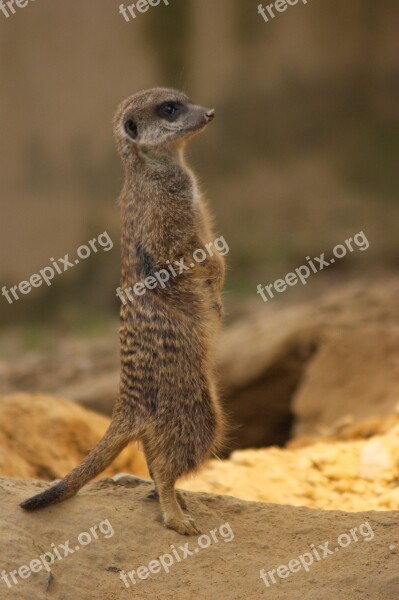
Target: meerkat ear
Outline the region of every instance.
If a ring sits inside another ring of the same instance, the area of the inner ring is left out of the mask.
[[[125,123],[124,127],[125,131],[131,139],[136,140],[138,136],[138,128],[136,122],[132,119],[128,119]]]

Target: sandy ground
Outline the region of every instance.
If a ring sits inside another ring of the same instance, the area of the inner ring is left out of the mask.
[[[185,494],[190,509],[201,529],[202,537],[185,538],[163,527],[160,521],[158,504],[146,498],[150,484],[134,480],[129,488],[106,479],[88,486],[74,499],[37,513],[23,513],[17,503],[47,484],[1,478],[0,483],[1,514],[0,521],[0,551],[2,564],[11,586],[0,580],[1,599],[38,600],[53,598],[60,600],[122,600],[130,598],[158,600],[216,599],[233,600],[257,600],[264,597],[273,600],[396,600],[399,596],[399,513],[387,512],[348,513],[312,510],[307,508],[247,502],[228,497],[204,494]],[[49,550],[62,557],[51,564],[47,562],[51,577],[38,557]],[[9,573],[22,567],[23,579],[16,573],[18,584],[13,584]],[[127,585],[121,580],[121,569],[126,575]],[[259,577],[264,568],[266,583]],[[134,584],[127,574],[133,570]],[[96,538],[90,529],[97,525]],[[39,571],[31,574],[27,565]]]

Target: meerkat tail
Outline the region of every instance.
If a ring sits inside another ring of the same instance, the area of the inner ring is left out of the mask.
[[[25,510],[31,511],[64,501],[74,495],[88,482],[103,471],[118,455],[127,445],[132,439],[131,433],[127,431],[121,431],[120,426],[112,422],[103,437],[98,443],[89,453],[85,459],[59,482],[46,490],[22,502],[20,505]]]

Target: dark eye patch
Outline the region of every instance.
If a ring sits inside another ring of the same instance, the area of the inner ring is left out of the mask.
[[[157,106],[156,111],[157,115],[162,118],[170,122],[174,121],[183,113],[187,110],[184,104],[180,102],[171,101],[167,101]]]
[[[128,119],[125,123],[125,130],[128,135],[133,139],[136,139],[138,135],[138,130],[137,125],[133,119]]]

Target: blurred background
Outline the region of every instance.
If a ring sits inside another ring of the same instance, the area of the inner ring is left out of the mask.
[[[190,144],[189,157],[214,212],[219,236],[223,235],[230,248],[225,296],[226,322],[217,356],[221,395],[232,426],[223,456],[235,449],[304,444],[304,437],[331,440],[332,497],[340,499],[343,491],[334,485],[348,470],[348,456],[335,441],[353,439],[353,471],[362,477],[351,507],[365,509],[365,489],[369,489],[369,506],[397,508],[399,472],[399,289],[398,200],[399,178],[399,4],[393,0],[311,0],[295,4],[266,23],[258,12],[259,0],[169,0],[127,22],[119,12],[120,0],[72,1],[31,0],[7,19],[0,11],[0,105],[1,155],[0,286],[11,288],[51,264],[51,258],[75,257],[77,248],[106,231],[115,243],[111,251],[99,251],[12,304],[0,295],[0,474],[53,479],[64,475],[103,434],[119,384],[118,301],[115,292],[120,275],[118,196],[123,179],[112,136],[111,118],[120,101],[134,92],[157,85],[181,88],[196,102],[216,109],[217,118],[209,129]],[[306,262],[306,256],[331,256],[332,248],[362,230],[370,245],[366,252],[356,251],[265,304],[257,293],[257,284],[269,285]],[[380,460],[383,482],[392,453],[389,489],[367,487]],[[384,448],[373,437],[361,463],[358,442],[394,429]],[[280,477],[288,487],[294,475],[305,481],[302,458]],[[143,474],[143,457],[132,448],[134,463],[113,468]],[[246,498],[279,501],[286,495],[268,496],[271,487],[266,476],[261,497],[256,493]],[[240,495],[241,475],[232,473],[232,487],[221,491]],[[270,469],[255,462],[255,482]],[[288,500],[308,505],[313,490],[302,497]],[[327,505],[337,509],[347,506],[328,499]],[[210,473],[209,482],[226,480]],[[383,491],[392,495],[377,505]],[[315,469],[326,462],[323,449],[320,460]],[[276,456],[270,448],[272,466]]]
[[[118,301],[114,294],[119,278],[119,216],[116,201],[121,185],[121,170],[112,139],[111,120],[118,101],[140,89],[161,85],[182,88],[197,102],[217,108],[217,118],[210,129],[191,144],[190,156],[215,213],[218,231],[230,245],[226,300],[230,319],[249,301],[264,308],[255,288],[258,283],[268,284],[304,263],[305,256],[318,255],[363,229],[371,243],[367,253],[355,252],[304,286],[294,287],[273,302],[284,303],[355,276],[377,277],[397,268],[399,261],[398,234],[399,66],[398,29],[399,6],[395,1],[335,0],[301,2],[267,23],[257,13],[258,0],[171,0],[169,8],[162,4],[127,23],[119,12],[120,1],[106,0],[71,2],[36,0],[7,18],[0,13],[0,118],[2,153],[1,168],[0,285],[13,286],[50,264],[49,258],[75,254],[77,247],[106,230],[115,242],[114,250],[96,254],[58,278],[49,288],[41,286],[11,305],[0,297],[0,316],[3,327],[24,326],[35,343],[46,326],[91,329],[104,326],[107,319],[117,319]]]

